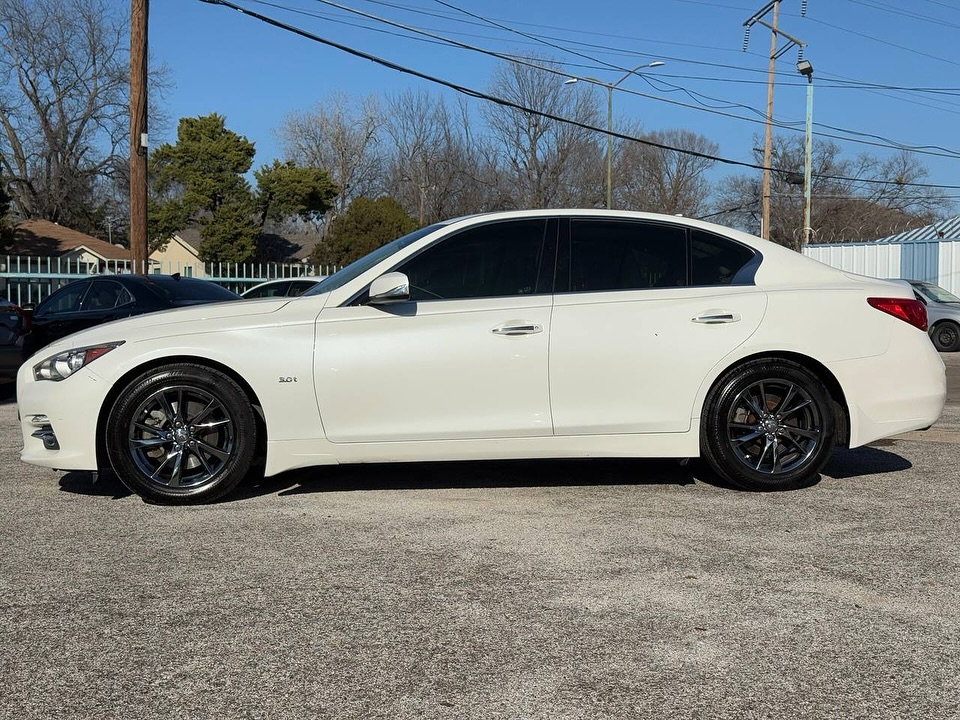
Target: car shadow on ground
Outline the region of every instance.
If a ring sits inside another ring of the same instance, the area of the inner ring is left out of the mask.
[[[691,485],[698,482],[723,489],[740,491],[716,475],[698,459],[685,463],[676,460],[654,459],[566,459],[555,460],[480,461],[370,464],[319,467],[290,471],[268,478],[257,475],[248,478],[221,502],[237,502],[270,495],[288,496],[301,494],[390,490],[500,488],[636,485]],[[824,469],[824,475],[837,479],[908,470],[913,465],[901,456],[873,445],[853,450],[838,449]],[[110,470],[99,473],[69,472],[60,477],[61,491],[77,494],[122,499],[132,494]]]
[[[133,493],[127,489],[112,471],[107,470],[97,473],[86,471],[68,471],[59,478],[60,491],[80,495],[108,497],[115,500],[130,497]]]
[[[288,495],[308,493],[419,489],[447,489],[594,486],[633,484],[693,484],[697,479],[692,472],[692,464],[685,467],[675,460],[608,459],[473,461],[371,464],[318,467],[286,472],[271,478],[249,479],[226,500],[239,500],[269,494]]]
[[[235,502],[268,495],[291,495],[313,493],[391,490],[489,488],[642,484],[691,484],[698,480],[720,485],[724,482],[711,474],[695,462],[685,466],[674,460],[610,459],[579,459],[575,460],[529,460],[368,464],[316,467],[290,471],[268,478],[255,473],[222,501]],[[111,470],[98,473],[79,471],[68,472],[61,476],[59,483],[61,491],[77,494],[122,499],[132,494]]]
[[[894,448],[897,444],[897,440],[880,440],[869,445],[853,449],[836,449],[822,472],[835,479],[842,479],[870,475],[904,471],[909,469],[913,466],[911,462],[896,453],[882,448]]]

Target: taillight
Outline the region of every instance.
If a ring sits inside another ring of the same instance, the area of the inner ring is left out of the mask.
[[[21,318],[21,328],[20,333],[25,334],[30,329],[32,322],[32,314],[25,311],[18,306],[13,305],[12,310]]]
[[[888,314],[898,318],[923,331],[927,330],[928,324],[926,308],[920,301],[912,298],[881,298],[871,297],[866,300],[871,306]]]

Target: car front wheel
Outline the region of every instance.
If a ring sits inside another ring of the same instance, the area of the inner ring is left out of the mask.
[[[730,370],[717,382],[708,397],[702,429],[702,452],[709,467],[735,485],[752,490],[783,490],[806,486],[816,481],[835,444],[834,406],[827,390],[817,377],[798,364],[785,360],[765,360],[759,359]]]
[[[172,364],[149,371],[133,380],[120,394],[110,413],[106,427],[106,445],[110,463],[122,482],[132,491],[153,502],[165,504],[193,504],[213,501],[229,493],[250,471],[257,444],[257,426],[250,402],[239,386],[227,375],[211,368],[189,364]]]

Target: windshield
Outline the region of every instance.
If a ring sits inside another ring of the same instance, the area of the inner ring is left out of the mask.
[[[918,288],[924,295],[936,302],[945,303],[960,303],[960,298],[959,298],[943,288],[929,283],[920,283]]]
[[[338,288],[362,274],[381,261],[441,227],[447,223],[438,223],[421,228],[394,240],[380,247],[326,278],[304,294],[306,296],[321,294]]]

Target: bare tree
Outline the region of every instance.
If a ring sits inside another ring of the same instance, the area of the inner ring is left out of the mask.
[[[814,242],[841,242],[874,240],[899,231],[928,224],[950,209],[951,204],[942,190],[915,186],[927,176],[927,170],[914,155],[903,152],[884,160],[864,153],[851,160],[843,159],[836,143],[815,141],[812,155],[811,222]],[[801,138],[775,137],[771,194],[771,240],[797,249],[802,244],[804,151]],[[753,232],[759,231],[759,189],[752,176],[738,175],[724,179],[716,198],[717,215],[722,221]],[[755,161],[760,163],[760,151],[756,150]]]
[[[106,0],[0,0],[0,172],[8,185],[15,214],[22,218],[44,218],[84,229],[101,223],[91,216],[91,206],[96,206],[98,182],[115,168],[118,156],[127,152],[127,22]]]
[[[422,92],[404,92],[390,101],[385,129],[393,149],[387,164],[387,192],[399,201],[406,211],[422,225],[449,217],[504,207],[496,167],[496,157],[487,140],[474,135],[467,106],[462,102],[451,109],[443,100]]]
[[[633,209],[698,217],[705,212],[711,189],[706,173],[715,163],[701,155],[716,155],[719,147],[707,138],[687,130],[664,130],[641,135],[639,125],[626,128],[625,133],[661,145],[691,152],[680,152],[638,142],[622,141],[616,155],[614,195],[617,206]]]
[[[378,101],[372,96],[358,103],[343,94],[335,94],[308,112],[296,112],[286,117],[278,131],[285,159],[295,161],[299,166],[324,168],[341,190],[333,205],[333,214],[342,214],[354,198],[361,196],[375,197],[383,191],[382,174],[383,160],[380,148],[380,133],[383,123]]]
[[[500,147],[504,183],[515,208],[593,205],[596,191],[590,188],[601,175],[601,158],[596,145],[603,137],[579,126],[553,118],[561,118],[596,127],[599,119],[596,90],[584,83],[573,85],[564,84],[557,64],[547,59],[536,59],[541,68],[517,63],[506,63],[497,68],[490,91],[492,95],[533,112],[493,103],[484,106],[482,111],[494,139]]]

